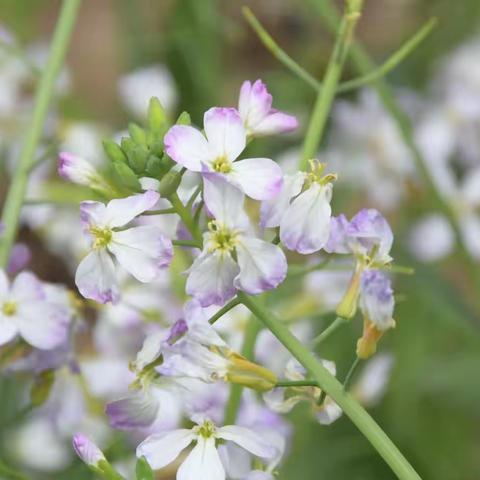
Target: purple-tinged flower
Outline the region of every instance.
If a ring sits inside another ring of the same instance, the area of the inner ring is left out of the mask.
[[[222,305],[236,294],[237,289],[254,295],[275,288],[285,279],[287,268],[286,256],[278,246],[248,235],[249,221],[243,209],[244,197],[240,191],[220,179],[204,180],[204,198],[206,206],[214,219],[209,222],[209,231],[204,234],[204,249],[191,266],[185,290],[200,302],[203,307],[213,304]]]
[[[172,260],[173,250],[171,241],[164,236],[159,228],[153,225],[145,225],[120,230],[137,216],[154,206],[159,197],[158,193],[151,191],[147,192],[121,199],[112,200],[106,205],[99,202],[87,201],[81,203],[81,218],[84,225],[84,229],[90,240],[92,250],[81,262],[77,269],[75,281],[80,292],[84,297],[89,298],[101,303],[117,302],[119,298],[119,289],[115,276],[114,256],[123,268],[141,282],[151,282],[156,278],[160,270],[168,266]]]
[[[107,461],[103,453],[96,444],[91,441],[88,437],[82,434],[75,434],[72,441],[74,450],[78,456],[83,462],[89,466],[94,467],[98,467],[99,461]]]
[[[287,133],[295,130],[298,126],[298,120],[293,116],[272,108],[272,96],[268,91],[265,84],[259,79],[252,84],[250,81],[245,81],[242,85],[240,92],[238,108],[239,113],[243,121],[248,136],[262,136],[280,133]]]
[[[276,448],[254,431],[246,428],[233,425],[218,428],[210,419],[193,418],[197,425],[190,429],[180,429],[151,435],[137,447],[137,457],[145,457],[153,469],[159,469],[169,464],[177,458],[181,452],[193,442],[197,443],[180,466],[177,473],[177,480],[195,480],[200,479],[225,480],[225,471],[217,449],[217,440],[224,440],[235,443],[255,456],[265,459],[273,458],[276,454]]]
[[[267,227],[280,227],[280,239],[287,248],[302,254],[311,254],[323,248],[328,241],[330,230],[332,186],[331,181],[335,179],[337,175],[331,174],[323,175],[325,165],[312,160],[310,173],[299,172],[294,175],[285,175],[283,189],[277,197],[262,203],[261,212],[261,225]]]
[[[387,221],[380,212],[374,209],[361,209],[349,222],[344,215],[332,218],[331,222],[329,239],[325,248],[328,253],[351,253],[358,257],[369,257],[370,262],[383,265],[388,263],[392,260],[389,254],[393,243],[393,233]]]
[[[4,271],[0,269],[0,345],[9,342],[19,335],[28,343],[37,348],[48,350],[56,347],[63,343],[66,339],[70,317],[70,312],[63,304],[50,300],[43,284],[31,272],[23,272],[19,274],[11,285]]]
[[[302,401],[308,402],[311,406],[313,413],[320,424],[328,425],[332,423],[340,417],[342,413],[341,408],[327,395],[321,404],[319,402],[322,392],[320,388],[316,387],[289,387],[288,389],[282,388],[276,388],[264,394],[264,398],[268,407],[274,411],[280,413],[286,413],[291,411],[296,404]],[[306,370],[297,360],[291,359],[288,363],[285,370],[285,376],[288,380],[295,381],[305,380],[306,376]],[[326,360],[320,360],[323,365],[332,375],[336,375],[336,367],[334,362]]]
[[[7,270],[8,274],[13,274],[18,272],[24,269],[29,263],[31,259],[31,252],[28,246],[23,243],[16,243],[13,247],[11,253]]]
[[[389,278],[384,273],[377,270],[367,270],[362,273],[361,282],[359,305],[364,317],[364,329],[362,338],[357,342],[357,356],[363,359],[367,358],[375,353],[377,344],[380,339],[387,330],[395,327],[395,322],[393,318],[393,313],[395,304],[393,292]]]
[[[87,186],[96,189],[103,190],[108,187],[100,174],[91,163],[81,157],[68,152],[60,152],[58,162],[58,174],[65,179],[74,183]]]
[[[263,200],[271,198],[280,191],[282,184],[282,173],[280,168],[272,159],[262,158],[253,158],[236,161],[246,145],[247,135],[240,116],[237,110],[233,108],[216,108],[207,111],[204,116],[204,124],[205,136],[197,129],[191,126],[175,125],[167,133],[164,139],[165,151],[176,162],[194,172],[200,172],[205,176],[221,177],[244,192],[248,196],[257,200]]]

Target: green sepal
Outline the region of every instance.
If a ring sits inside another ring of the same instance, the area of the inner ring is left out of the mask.
[[[146,146],[147,142],[147,136],[145,130],[140,127],[140,126],[132,122],[133,123],[129,123],[128,128],[129,133],[132,140],[138,145]]]
[[[124,152],[120,146],[110,139],[107,139],[102,142],[104,150],[109,159],[113,162],[120,162],[127,163],[127,158]]]
[[[189,113],[185,111],[183,111],[179,116],[176,122],[177,125],[191,125],[191,118]]]
[[[136,467],[136,480],[154,480],[154,475],[153,471],[145,458],[146,457],[142,457],[137,460]]]
[[[143,146],[137,145],[133,150],[133,151],[129,153],[128,158],[130,166],[136,174],[141,174],[145,172],[145,170],[149,153]]]
[[[44,404],[48,400],[55,378],[55,371],[51,369],[50,370],[46,370],[36,377],[34,383],[31,388],[30,393],[30,402],[33,407],[38,407]]]
[[[165,111],[161,103],[157,97],[152,97],[149,102],[148,111],[148,127],[152,132],[156,133],[160,132],[164,130],[166,126],[167,120]]]
[[[95,466],[91,466],[91,470],[100,475],[103,479],[108,480],[125,480],[123,476],[119,474],[107,460],[100,460]]]
[[[136,175],[130,167],[125,163],[114,161],[116,162],[112,162],[113,172],[114,176],[120,184],[136,192],[141,191],[141,186],[138,180]]]

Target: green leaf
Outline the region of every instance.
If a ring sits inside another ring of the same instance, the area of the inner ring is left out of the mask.
[[[142,457],[137,460],[136,469],[136,479],[139,480],[154,480],[154,474],[150,466],[146,460],[145,457]]]

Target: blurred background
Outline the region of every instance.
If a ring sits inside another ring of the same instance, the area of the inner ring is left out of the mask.
[[[436,186],[458,215],[472,267],[460,257],[450,227],[432,203],[406,147],[373,90],[354,91],[338,98],[319,156],[340,174],[334,197],[334,211],[352,214],[362,207],[376,207],[388,217],[395,234],[393,256],[398,264],[414,268],[415,275],[399,275],[395,279],[397,328],[382,341],[380,351],[391,353],[392,366],[381,401],[371,403],[371,413],[426,480],[480,479],[480,291],[475,291],[467,271],[480,268],[480,181],[480,2],[473,0],[368,0],[357,34],[377,62],[382,62],[432,16],[438,17],[438,27],[405,61],[387,76],[397,98],[413,122],[416,137]],[[264,139],[251,147],[253,155],[268,156],[288,165],[297,155],[316,93],[286,69],[263,47],[240,13],[243,4],[248,5],[281,47],[317,78],[322,78],[333,40],[318,11],[322,0],[261,0],[240,2],[213,0],[84,0],[48,127],[54,145],[64,144],[95,161],[102,162],[101,139],[125,128],[129,120],[143,122],[149,96],[158,95],[173,117],[188,109],[194,123],[201,124],[203,112],[212,105],[236,105],[241,81],[261,78],[267,83],[276,107],[299,116],[301,128],[292,135]],[[36,71],[41,67],[60,4],[51,0],[0,0],[0,22],[6,30],[0,37],[0,145],[4,170],[0,179],[0,199],[4,197],[11,168],[29,116]],[[290,416],[296,428],[290,453],[278,476],[284,480],[350,479],[389,479],[395,477],[345,415],[330,426],[318,425],[299,407]],[[0,459],[28,468],[33,479],[93,479],[87,469],[68,454],[59,471],[12,451],[13,443],[30,452],[37,446],[19,437],[12,423],[18,413],[18,398],[23,387],[17,378],[6,375],[0,379]],[[43,279],[74,286],[69,261],[60,241],[45,237],[45,219],[35,206],[21,228],[20,240],[31,249],[30,268]],[[345,373],[351,362],[358,329],[344,329],[323,348],[322,355],[336,360],[338,370]],[[310,291],[322,294],[322,278],[309,278]],[[41,193],[55,198],[61,187],[52,181]],[[46,160],[55,171],[55,155],[46,149]],[[347,62],[345,80],[356,76],[354,68]],[[60,449],[70,449],[68,436]]]

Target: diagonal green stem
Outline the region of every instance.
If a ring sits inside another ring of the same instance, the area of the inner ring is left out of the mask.
[[[34,162],[36,149],[41,138],[46,117],[56,81],[65,57],[81,0],[64,0],[56,26],[51,45],[49,58],[45,69],[42,74],[36,93],[35,104],[30,125],[27,131],[26,137],[5,203],[2,215],[2,221],[5,227],[5,231],[0,247],[0,267],[4,268],[8,264],[9,255],[17,234],[20,211],[24,200],[29,173]]]
[[[345,392],[342,385],[289,330],[279,319],[275,317],[255,300],[241,291],[238,296],[242,302],[277,338],[306,369],[313,378],[342,409],[363,434],[401,480],[420,480],[419,476],[403,455],[373,419],[357,401],[349,393]]]
[[[323,134],[340,79],[343,68],[349,49],[352,39],[355,27],[359,19],[362,5],[362,0],[348,0],[346,10],[339,26],[334,47],[328,63],[322,86],[317,97],[308,127],[303,146],[302,154],[299,166],[300,170],[306,170],[308,165],[308,160],[315,156],[322,139]]]
[[[460,255],[468,271],[476,290],[480,292],[480,271],[466,248],[456,215],[450,204],[444,199],[433,180],[425,160],[415,141],[412,125],[408,116],[399,105],[391,89],[384,78],[378,78],[373,84],[377,91],[382,102],[396,124],[401,137],[411,153],[417,169],[428,191],[428,196],[448,220],[454,232]],[[324,20],[331,32],[336,32],[340,25],[341,18],[332,0],[311,0],[310,2]],[[366,75],[375,68],[375,64],[366,50],[360,43],[354,42],[350,50],[354,66],[360,74]]]
[[[317,336],[314,338],[313,343],[316,347],[317,346],[322,343],[340,328],[348,322],[348,320],[341,317],[337,317],[330,325]]]
[[[209,324],[213,324],[227,313],[236,306],[240,304],[241,303],[239,299],[238,298],[234,298],[229,302],[221,308],[209,319]]]

